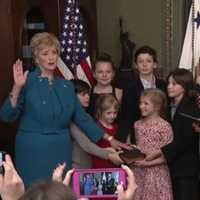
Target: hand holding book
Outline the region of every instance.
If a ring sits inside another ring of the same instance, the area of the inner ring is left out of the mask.
[[[122,160],[128,165],[136,161],[143,160],[145,159],[146,155],[140,150],[136,147],[132,147],[130,150],[124,149],[119,155]]]

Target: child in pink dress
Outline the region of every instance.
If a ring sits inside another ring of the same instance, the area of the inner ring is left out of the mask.
[[[144,153],[148,153],[156,150],[171,142],[173,138],[172,128],[169,123],[162,118],[165,109],[166,102],[166,98],[164,93],[157,89],[146,89],[142,94],[140,98],[140,105],[139,105],[142,117],[142,119],[134,123],[134,128],[135,134],[137,147]],[[173,200],[172,192],[170,176],[168,168],[164,159],[163,158],[159,158],[152,161],[147,161],[143,160],[134,162],[133,167],[134,172],[136,177],[136,182],[138,186],[135,197],[135,200]]]

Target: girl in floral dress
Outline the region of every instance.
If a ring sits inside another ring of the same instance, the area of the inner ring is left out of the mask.
[[[134,128],[135,134],[137,147],[143,152],[147,154],[157,149],[159,149],[172,141],[173,137],[172,129],[169,123],[162,118],[164,113],[166,102],[166,98],[164,93],[157,89],[146,89],[142,94],[140,98],[140,108],[142,119],[134,123]],[[133,167],[136,178],[136,182],[138,186],[136,193],[135,200],[173,200],[172,193],[171,184],[169,171],[165,161],[162,157],[151,161],[147,161],[143,160],[134,162]]]

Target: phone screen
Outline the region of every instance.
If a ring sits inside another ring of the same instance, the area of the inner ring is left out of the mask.
[[[80,198],[80,197],[95,198],[103,198],[103,197],[107,198],[117,197],[116,188],[117,190],[117,185],[123,182],[125,187],[126,187],[126,174],[124,170],[120,168],[102,168],[100,169],[76,169],[73,175],[73,189],[76,195]]]
[[[80,174],[80,195],[114,195],[116,192],[116,188],[119,183],[119,172],[115,171],[117,172],[104,172],[88,173],[84,173]]]

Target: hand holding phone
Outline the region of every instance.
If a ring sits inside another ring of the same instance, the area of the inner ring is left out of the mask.
[[[0,191],[2,199],[19,199],[24,193],[24,184],[21,178],[18,174],[15,168],[11,158],[9,155],[4,152],[0,152],[0,159],[5,162],[3,166],[1,165],[3,172],[2,171],[0,172],[5,174],[1,175],[0,183],[1,187],[1,191]]]
[[[120,166],[124,169],[127,175],[127,187],[125,188],[124,189],[123,184],[118,185],[117,190],[118,194],[118,198],[116,199],[121,200],[133,200],[135,195],[135,193],[137,186],[135,179],[134,173],[133,172],[128,166],[124,165]]]

